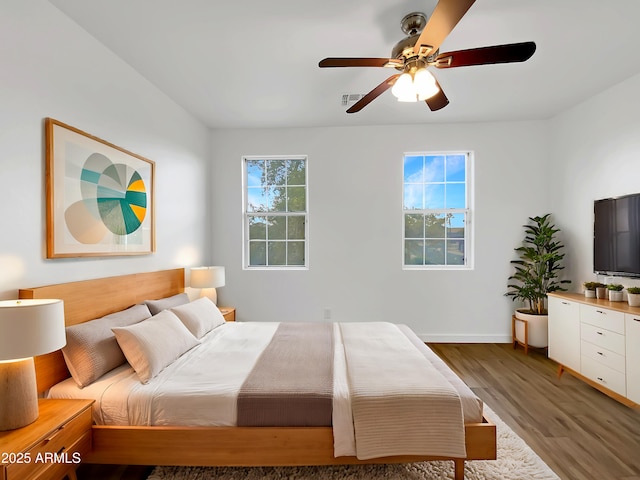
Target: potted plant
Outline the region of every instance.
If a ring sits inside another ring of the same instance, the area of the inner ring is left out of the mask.
[[[640,287],[628,287],[627,290],[627,298],[629,306],[640,306]]]
[[[622,301],[623,299],[623,293],[622,291],[624,287],[620,284],[607,284],[606,287],[608,289],[609,293],[609,300],[612,301]]]
[[[529,217],[530,223],[522,226],[526,229],[523,244],[515,249],[520,258],[509,262],[515,267],[515,273],[509,277],[508,291],[505,295],[524,302],[528,304],[528,308],[515,309],[515,317],[528,321],[528,345],[543,348],[548,345],[547,333],[548,325],[548,317],[545,301],[548,293],[556,291],[567,291],[561,284],[568,284],[571,280],[559,280],[558,275],[563,268],[562,261],[565,255],[561,250],[565,247],[555,236],[560,230],[553,225],[549,218],[551,214],[546,214],[542,216]],[[516,322],[515,339],[524,344],[524,322]]]
[[[607,299],[608,297],[608,291],[605,284],[599,282],[595,282],[596,292],[596,298],[601,299]]]
[[[584,282],[583,284],[584,290],[584,294],[586,298],[595,298],[596,296],[596,283],[598,282]]]

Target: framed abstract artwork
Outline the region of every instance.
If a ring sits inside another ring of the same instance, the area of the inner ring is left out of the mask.
[[[135,255],[149,254],[155,251],[154,196],[154,162],[54,119],[46,118],[45,123],[47,212],[47,258]]]

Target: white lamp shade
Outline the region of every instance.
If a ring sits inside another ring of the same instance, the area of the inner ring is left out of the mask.
[[[64,310],[63,301],[58,299],[25,299],[17,300],[0,301],[0,361],[20,359],[49,353],[61,348],[66,344]]]
[[[404,102],[416,102],[417,100],[416,92],[414,87],[412,78],[409,73],[403,73],[396,81],[392,88],[392,93],[399,101]]]
[[[415,73],[414,78],[414,83],[415,89],[418,95],[418,100],[422,101],[432,97],[437,93],[438,93],[439,89],[436,84],[435,78],[433,76],[427,69],[421,68]]]
[[[196,267],[190,269],[190,284],[192,288],[217,288],[225,285],[225,268],[221,266],[213,266],[211,267]]]

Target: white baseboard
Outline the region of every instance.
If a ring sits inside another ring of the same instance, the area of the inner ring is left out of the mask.
[[[462,334],[418,334],[418,337],[423,341],[427,343],[511,343],[513,338],[509,335],[502,335],[498,334],[490,335],[476,335]]]

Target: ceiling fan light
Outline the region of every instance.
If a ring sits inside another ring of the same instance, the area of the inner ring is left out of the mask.
[[[429,99],[439,92],[439,89],[435,79],[431,73],[423,67],[415,73],[414,80],[414,87],[417,93],[418,99],[421,101]]]
[[[399,101],[404,102],[417,102],[417,97],[416,92],[411,75],[408,73],[403,73],[397,80],[392,88],[392,93]]]

